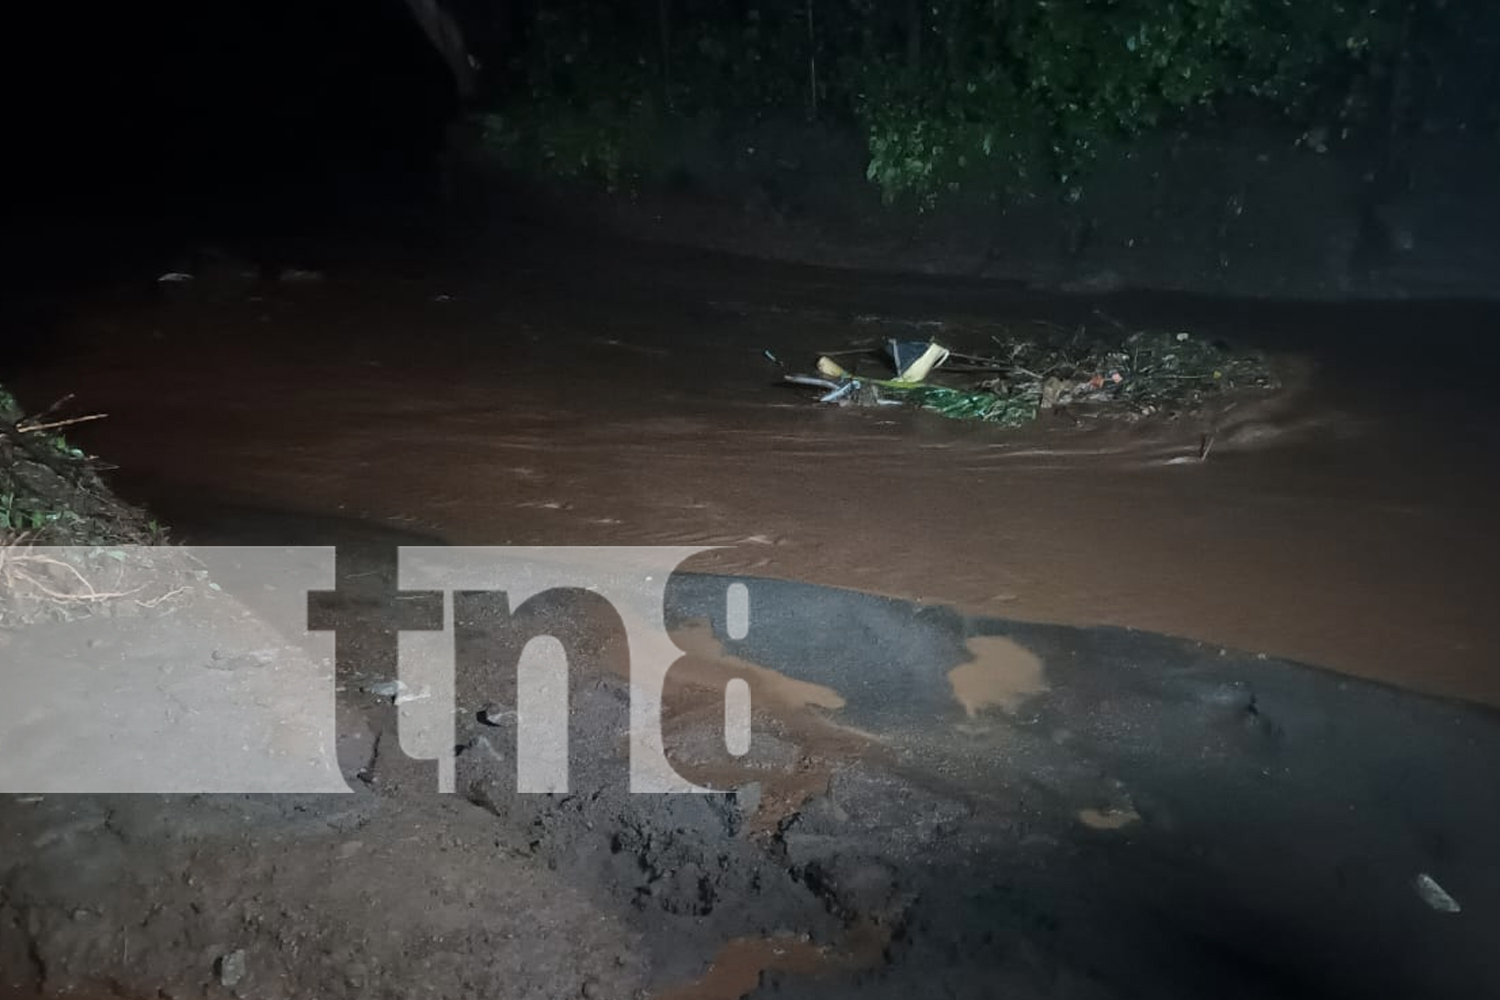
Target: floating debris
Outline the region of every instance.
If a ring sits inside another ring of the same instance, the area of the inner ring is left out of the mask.
[[[933,370],[944,363],[950,356],[949,350],[934,342],[906,342],[893,339],[889,342],[889,352],[896,371],[896,381],[907,383],[922,383]]]
[[[1108,406],[1117,414],[1133,417],[1191,410],[1215,394],[1234,389],[1275,390],[1280,385],[1263,357],[1234,352],[1229,346],[1181,331],[1127,331],[1111,319],[1108,336],[1098,336],[1081,327],[1072,332],[1051,328],[1041,335],[1027,336],[1013,332],[991,335],[992,355],[962,355],[934,341],[887,340],[882,362],[892,373],[874,377],[859,371],[858,356],[875,354],[870,350],[825,352],[816,362],[816,375],[784,374],[786,381],[823,389],[819,402],[847,405],[914,405],[947,417],[1019,426],[1032,422],[1045,411],[1084,406]]]
[[[826,356],[821,356],[818,361],[816,366],[820,375],[830,379],[843,379],[852,378],[851,374],[839,364]]]

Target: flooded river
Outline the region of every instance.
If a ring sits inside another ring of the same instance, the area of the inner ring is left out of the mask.
[[[684,250],[563,238],[520,229],[481,247],[313,248],[274,262],[321,272],[308,283],[243,280],[231,263],[185,287],[155,287],[151,272],[66,306],[14,383],[32,408],[66,392],[109,418],[79,429],[78,440],[119,467],[117,483],[192,541],[273,541],[287,517],[340,517],[463,544],[658,544],[722,546],[692,566],[837,585],[1019,620],[1128,626],[1309,663],[1433,693],[1500,704],[1500,620],[1494,606],[1497,422],[1487,389],[1497,308],[1417,304],[1304,308],[1143,297],[1053,298],[998,286],[756,263]],[[1200,416],[1154,417],[1128,426],[1050,415],[1026,431],[958,423],[915,411],[824,408],[788,385],[764,352],[806,369],[819,351],[871,344],[905,330],[978,351],[1006,324],[1029,322],[1169,327],[1280,352],[1289,388]]]

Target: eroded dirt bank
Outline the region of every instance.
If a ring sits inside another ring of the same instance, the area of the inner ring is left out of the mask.
[[[407,758],[408,723],[372,685],[386,679],[375,645],[340,651],[337,747],[324,721],[324,750],[354,794],[9,796],[0,827],[0,996],[662,997],[686,1000],[779,996],[1125,997],[1343,997],[1381,992],[1451,998],[1490,995],[1500,980],[1492,948],[1500,880],[1491,857],[1500,803],[1488,766],[1500,753],[1500,715],[1307,668],[1126,630],[1027,625],[802,584],[744,578],[757,619],[742,640],[727,635],[726,577],[684,575],[667,585],[666,616],[689,667],[666,692],[665,746],[679,773],[724,791],[682,795],[631,794],[625,780],[632,692],[586,618],[562,621],[556,635],[572,652],[568,787],[547,794],[518,793],[522,704],[514,675],[479,657],[459,666],[455,795],[435,795],[432,762]],[[291,643],[255,657],[211,658],[205,645],[266,644],[265,630],[233,604],[238,586],[228,583],[206,613],[32,627],[7,638],[13,663],[31,663],[60,640],[91,649],[119,685],[171,674],[184,683],[275,691],[274,720],[317,734],[316,698],[297,697],[297,663],[330,672]],[[224,760],[241,740],[227,723],[266,717],[259,701],[221,694],[213,712],[177,712],[172,743],[203,740]],[[721,690],[728,676],[748,677],[756,707],[750,751],[735,760],[725,755]],[[57,732],[47,738],[55,751],[87,760],[112,734]],[[127,694],[97,688],[101,715]],[[258,576],[244,592],[253,606],[269,590]]]
[[[305,284],[256,281],[211,260],[193,287],[143,295],[151,279],[76,311],[16,386],[36,406],[67,390],[111,417],[81,430],[80,441],[120,463],[125,492],[156,507],[189,538],[258,541],[295,531],[285,515],[339,515],[469,544],[687,544],[728,546],[693,565],[834,584],[1027,620],[1126,625],[1299,660],[1427,691],[1500,704],[1492,575],[1500,547],[1490,527],[1497,489],[1485,338],[1498,319],[1492,308],[1414,304],[1294,310],[1181,300],[1035,298],[987,286],[770,266],[631,244],[592,245],[518,229],[506,242],[460,252],[310,249],[265,263],[326,268],[326,281]],[[1182,328],[1300,352],[1289,392],[1192,419],[1155,418],[1126,428],[1055,416],[1024,432],[958,424],[920,413],[821,409],[777,381],[763,348],[797,365],[814,352],[914,329],[980,348],[999,324],[1038,318],[1066,324],[1108,322],[1095,309],[1124,323]],[[1207,435],[1215,441],[1208,462],[1172,462],[1197,455]]]

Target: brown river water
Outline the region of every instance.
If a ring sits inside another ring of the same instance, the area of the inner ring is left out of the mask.
[[[997,286],[764,264],[656,247],[569,241],[524,232],[498,248],[311,250],[293,264],[326,272],[317,282],[242,281],[203,275],[190,287],[155,288],[152,276],[70,303],[14,385],[33,409],[71,391],[78,407],[110,416],[78,430],[79,443],[118,464],[121,489],[214,541],[267,540],[236,529],[234,510],[348,518],[462,544],[722,546],[693,560],[693,568],[752,572],[895,595],[1009,619],[1130,626],[1296,660],[1432,693],[1500,705],[1500,616],[1495,613],[1497,408],[1485,398],[1498,309],[1476,306],[1280,307],[1142,297],[1050,298]],[[1166,325],[1282,352],[1289,389],[1194,416],[1120,424],[1054,415],[1021,432],[907,411],[821,407],[786,385],[763,350],[806,370],[819,352],[914,332],[974,351],[1005,323]]]

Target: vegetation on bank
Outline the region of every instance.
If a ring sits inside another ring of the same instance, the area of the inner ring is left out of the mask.
[[[871,0],[752,0],[726,5],[697,0],[659,0],[655,5],[536,0],[523,18],[515,56],[494,84],[495,106],[482,117],[486,146],[511,166],[618,186],[663,179],[663,151],[684,129],[722,139],[760,120],[792,117],[855,128],[867,141],[868,177],[889,201],[907,199],[925,208],[957,189],[1014,198],[1056,186],[1075,198],[1090,166],[1103,152],[1151,129],[1203,125],[1235,107],[1335,137],[1379,119],[1387,125],[1405,120],[1437,74],[1437,53],[1480,9],[1477,0],[960,0],[879,5]]]
[[[91,616],[133,617],[151,612],[171,613],[204,591],[216,589],[204,569],[188,556],[172,550],[136,548],[167,544],[166,531],[141,510],[118,499],[101,478],[99,461],[69,443],[59,432],[97,417],[60,415],[67,398],[42,413],[26,416],[13,396],[0,387],[0,631],[45,622],[64,622]]]
[[[148,544],[162,540],[162,530],[142,512],[118,500],[101,480],[97,461],[69,442],[61,431],[93,417],[60,417],[54,412],[27,417],[14,397],[0,387],[0,548],[21,542],[37,545],[93,545]]]

